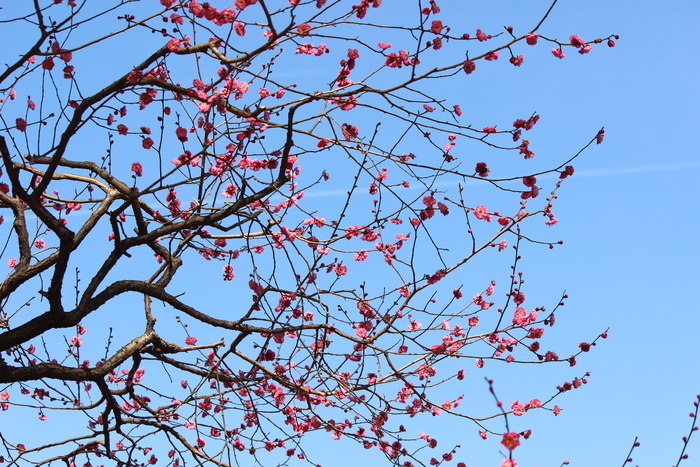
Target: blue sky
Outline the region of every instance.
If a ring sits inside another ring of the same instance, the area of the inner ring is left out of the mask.
[[[673,465],[692,420],[687,416],[700,389],[696,338],[690,334],[699,322],[696,302],[700,247],[695,239],[700,228],[699,194],[700,156],[695,139],[700,100],[695,45],[700,6],[692,1],[570,2],[560,0],[539,32],[564,41],[573,33],[587,40],[619,33],[616,47],[597,46],[585,57],[568,50],[563,61],[552,56],[547,46],[517,46],[526,59],[519,69],[502,60],[492,63],[479,62],[477,70],[448,93],[470,113],[474,127],[507,123],[537,111],[542,118],[529,136],[537,155],[532,167],[547,167],[576,153],[604,126],[606,136],[603,145],[592,147],[574,163],[576,174],[561,187],[554,210],[560,223],[543,232],[555,240],[564,239],[564,245],[553,250],[525,245],[520,269],[525,273],[527,293],[543,303],[555,303],[564,289],[570,296],[558,317],[554,342],[563,346],[589,340],[609,327],[609,336],[571,368],[565,365],[510,370],[507,375],[497,366],[484,368],[482,375],[495,379],[496,391],[504,402],[531,397],[591,370],[588,384],[559,398],[562,414],[555,418],[551,413],[531,412],[521,419],[509,418],[515,430],[531,428],[534,435],[513,453],[521,466],[558,466],[565,460],[572,466],[621,465],[635,435],[642,444],[635,452],[633,466]],[[511,2],[442,2],[444,23],[460,31],[499,31],[508,24],[524,31],[537,22],[550,3],[541,0],[515,5]],[[451,440],[464,446],[457,456],[471,466],[500,465],[498,440],[481,441],[473,425],[463,426],[434,419],[421,422],[448,446]],[[474,377],[464,389],[480,412],[479,404],[492,404],[482,379]],[[341,450],[325,438],[318,441],[337,465],[355,465],[363,454],[348,450],[347,461],[335,457]],[[686,466],[700,459],[700,439],[693,439]],[[381,10],[390,18],[401,5],[399,0],[385,0]],[[114,60],[131,60],[126,53]]]

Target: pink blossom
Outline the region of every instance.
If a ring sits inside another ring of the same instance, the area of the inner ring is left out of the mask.
[[[188,336],[185,340],[186,345],[195,345],[198,339],[194,336]]]
[[[82,338],[78,336],[73,336],[71,339],[71,344],[76,347],[78,348],[81,347],[82,343]]]
[[[122,124],[119,124],[117,127],[118,133],[121,135],[127,135],[128,133],[128,127]]]
[[[167,46],[167,47],[171,52],[175,52],[179,48],[181,43],[180,39],[176,38],[173,38],[168,41]]]
[[[234,277],[234,273],[233,266],[229,265],[227,265],[223,267],[224,274],[223,272],[223,277],[225,281],[231,281]]]
[[[25,132],[27,128],[27,124],[25,120],[21,118],[17,118],[16,121],[16,127],[19,131],[24,132]]]
[[[341,125],[341,127],[342,133],[346,140],[353,140],[357,138],[359,134],[359,130],[357,126],[352,125],[345,123]]]
[[[367,250],[364,249],[354,255],[354,260],[357,261],[364,261],[368,256]]]
[[[55,65],[54,62],[53,57],[46,57],[42,63],[42,68],[45,70],[49,71],[53,69]]]
[[[482,131],[486,133],[494,133],[497,131],[495,127],[491,126],[485,126]]]
[[[244,23],[238,21],[234,21],[234,29],[237,35],[241,36],[241,37],[245,36],[246,32]]]
[[[486,220],[491,223],[491,216],[488,212],[487,208],[482,205],[478,205],[474,210],[474,214],[476,218],[482,220]]]
[[[233,184],[229,183],[226,188],[222,193],[222,196],[226,198],[233,198],[235,195],[237,191],[237,186]]]
[[[484,57],[485,60],[490,61],[494,61],[498,59],[500,55],[499,52],[495,52],[494,51],[487,53]]]
[[[187,133],[186,129],[182,127],[178,127],[175,132],[177,137],[181,142],[185,142],[188,141]]]
[[[477,39],[481,42],[485,41],[489,38],[481,29],[477,29],[476,33]]]
[[[524,59],[524,55],[522,54],[521,54],[516,57],[511,57],[510,60],[510,64],[511,62],[514,66],[518,66],[518,67],[522,64]]]
[[[8,392],[6,391],[2,391],[0,394],[0,400],[4,401],[5,402],[9,400],[10,398],[10,396]]]
[[[503,438],[501,444],[505,447],[510,451],[514,450],[516,448],[520,445],[519,434],[515,432],[503,433]]]
[[[470,74],[474,71],[476,67],[475,62],[474,62],[470,60],[466,60],[463,65],[463,69],[466,74]]]
[[[149,137],[145,138],[144,138],[142,142],[142,147],[145,149],[149,149],[154,145],[154,141]]]
[[[435,34],[439,34],[441,33],[443,28],[443,24],[441,20],[433,20],[431,26],[431,32]]]
[[[539,37],[539,35],[535,33],[529,33],[525,35],[526,39],[526,43],[529,45],[534,45],[536,44]]]
[[[8,260],[8,268],[13,268],[15,267],[17,263],[17,259],[13,257]]]
[[[525,412],[525,407],[517,401],[515,401],[511,404],[511,408],[515,416],[522,416]]]
[[[558,416],[561,412],[561,408],[557,405],[555,405],[553,409],[553,412],[555,416]]]
[[[42,239],[37,239],[36,241],[35,239],[34,246],[37,248],[41,249],[45,248],[45,241]]]
[[[576,48],[579,48],[585,45],[585,41],[577,35],[573,35],[569,37],[570,44]]]
[[[311,27],[306,23],[305,23],[298,25],[296,30],[299,35],[302,36],[307,36],[309,31],[311,30]]]
[[[131,171],[134,172],[137,177],[141,177],[143,173],[143,169],[142,164],[138,162],[134,162],[131,167]]]
[[[507,458],[502,462],[501,467],[517,467],[517,462],[516,464],[515,459],[509,458]]]
[[[561,48],[554,48],[552,49],[551,50],[553,55],[558,58],[562,60],[565,56]]]

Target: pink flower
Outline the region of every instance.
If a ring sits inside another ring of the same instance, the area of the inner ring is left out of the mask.
[[[570,44],[576,48],[579,48],[585,45],[585,41],[577,35],[573,35],[569,37]]]
[[[25,132],[27,128],[27,124],[25,120],[21,118],[17,118],[16,121],[16,126],[19,131],[24,132]]]
[[[176,38],[173,38],[168,41],[167,46],[167,47],[171,52],[175,52],[179,48],[181,43],[180,39]]]
[[[299,35],[302,36],[307,36],[309,31],[311,30],[311,27],[306,23],[302,23],[304,24],[299,25],[296,30]]]
[[[226,198],[233,198],[235,195],[237,191],[237,186],[229,183],[226,188],[222,193],[222,196]]]
[[[78,348],[81,347],[82,343],[82,338],[78,336],[73,336],[71,339],[71,344]]]
[[[36,248],[43,249],[45,246],[45,241],[42,239],[37,239],[36,241],[35,239],[34,245]]]
[[[137,162],[133,162],[131,167],[131,171],[134,172],[137,177],[141,177],[143,172],[143,168],[141,163]]]
[[[488,176],[489,172],[490,174],[490,169],[487,168],[487,164],[484,162],[481,162],[477,163],[475,168],[475,172],[477,172],[479,176],[484,177]]]
[[[224,270],[223,276],[225,281],[231,281],[234,277],[234,273],[233,266],[229,265],[227,265],[223,267],[223,272]]]
[[[352,125],[344,123],[341,126],[342,133],[346,140],[352,140],[357,138],[359,134],[359,130],[357,126]]]
[[[148,137],[144,139],[143,138],[142,145],[144,149],[149,149],[154,145],[154,141],[149,137]]]
[[[433,20],[431,26],[431,32],[435,34],[439,34],[442,32],[443,26],[442,21],[440,20]]]
[[[121,135],[127,135],[128,133],[128,127],[122,124],[119,124],[117,127],[118,133]]]
[[[551,49],[553,55],[558,58],[562,60],[565,56],[561,48],[553,48],[555,49]]]
[[[185,339],[185,343],[188,345],[195,345],[198,339],[194,336],[189,336]]]
[[[527,403],[528,406],[533,408],[537,408],[541,407],[541,403],[540,399],[536,398],[534,399],[533,399]]]
[[[188,141],[187,133],[186,129],[182,127],[178,127],[175,132],[177,137],[181,142],[185,142]]]
[[[466,60],[463,65],[463,69],[466,74],[470,74],[474,71],[476,67],[475,62],[474,62],[470,60]]]
[[[524,59],[524,55],[522,54],[521,54],[516,57],[512,57],[511,56],[510,61],[514,66],[518,66],[518,67],[522,64]]]
[[[476,34],[478,40],[482,42],[487,40],[489,38],[481,29],[477,29]]]
[[[377,46],[379,48],[385,50],[389,48],[391,48],[391,44],[383,42],[379,42]]]
[[[354,255],[354,260],[357,261],[364,261],[368,256],[367,250],[364,249]]]
[[[491,126],[485,126],[482,131],[486,133],[494,133],[497,131],[495,127]]]
[[[558,416],[561,412],[561,408],[557,405],[555,405],[553,409],[553,412],[555,416]]]
[[[55,65],[53,59],[53,57],[46,57],[42,63],[42,68],[49,71],[53,69]]]
[[[479,432],[480,437],[485,440],[486,439],[488,438],[488,433],[483,430],[478,430]]]
[[[237,21],[235,22],[234,23],[234,29],[237,35],[241,36],[241,37],[245,36],[246,32],[244,23]]]
[[[505,447],[510,451],[514,450],[516,448],[520,445],[519,434],[515,432],[503,433],[503,438],[501,444]]]
[[[486,220],[491,223],[491,216],[488,212],[487,208],[482,205],[478,205],[474,210],[474,214],[476,218],[482,220]]]
[[[10,258],[8,261],[8,268],[13,268],[16,266],[17,262],[16,258]]]
[[[0,400],[4,401],[5,402],[9,400],[10,398],[10,396],[8,392],[6,391],[2,391],[0,394]]]
[[[494,61],[498,59],[500,55],[499,52],[492,52],[494,51],[487,53],[484,59],[490,61]]]
[[[525,412],[525,407],[517,401],[515,401],[511,406],[512,411],[515,416],[522,416]]]
[[[510,458],[506,458],[501,465],[501,467],[517,467],[517,462],[516,464],[515,459]]]
[[[529,33],[525,35],[526,39],[526,43],[529,45],[534,45],[536,44],[539,37],[539,35],[535,33]]]

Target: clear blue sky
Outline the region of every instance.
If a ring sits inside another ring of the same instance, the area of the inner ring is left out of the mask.
[[[573,467],[621,465],[636,435],[642,444],[635,452],[633,465],[652,467],[674,465],[691,421],[687,415],[700,389],[700,376],[695,328],[699,322],[696,302],[700,248],[696,240],[700,224],[700,154],[696,140],[700,98],[696,46],[700,5],[693,1],[601,1],[573,2],[560,0],[539,32],[563,40],[575,33],[586,40],[618,33],[617,47],[596,46],[586,57],[569,51],[563,61],[552,56],[547,46],[519,47],[526,60],[518,69],[502,59],[494,63],[479,62],[476,72],[463,80],[464,85],[449,91],[453,99],[474,114],[473,125],[502,124],[536,111],[542,118],[529,136],[537,153],[536,167],[550,166],[574,153],[605,126],[605,143],[591,148],[575,163],[576,175],[561,188],[555,210],[559,223],[546,232],[555,240],[564,239],[564,246],[551,250],[526,245],[519,269],[525,273],[527,292],[543,303],[554,303],[564,289],[570,297],[557,318],[555,344],[568,345],[589,340],[609,327],[609,338],[578,360],[578,366],[544,366],[505,373],[496,364],[483,370],[483,375],[494,379],[497,392],[504,402],[542,396],[558,385],[591,370],[589,384],[560,397],[561,415],[533,412],[520,419],[510,418],[514,430],[533,429],[533,435],[513,453],[521,466],[555,467],[568,460]],[[443,23],[460,31],[500,31],[507,24],[521,32],[535,25],[549,5],[549,1],[513,2],[509,1],[469,2],[443,0]],[[451,441],[463,445],[456,457],[471,467],[500,465],[498,439],[480,440],[473,425],[434,419],[424,423],[446,447]],[[319,436],[318,444],[337,467],[356,465],[366,453],[345,450],[348,446]],[[477,376],[466,387],[467,396],[491,405],[486,385]],[[700,437],[697,433],[686,466],[700,463]],[[384,0],[383,10],[401,9],[402,0]]]

